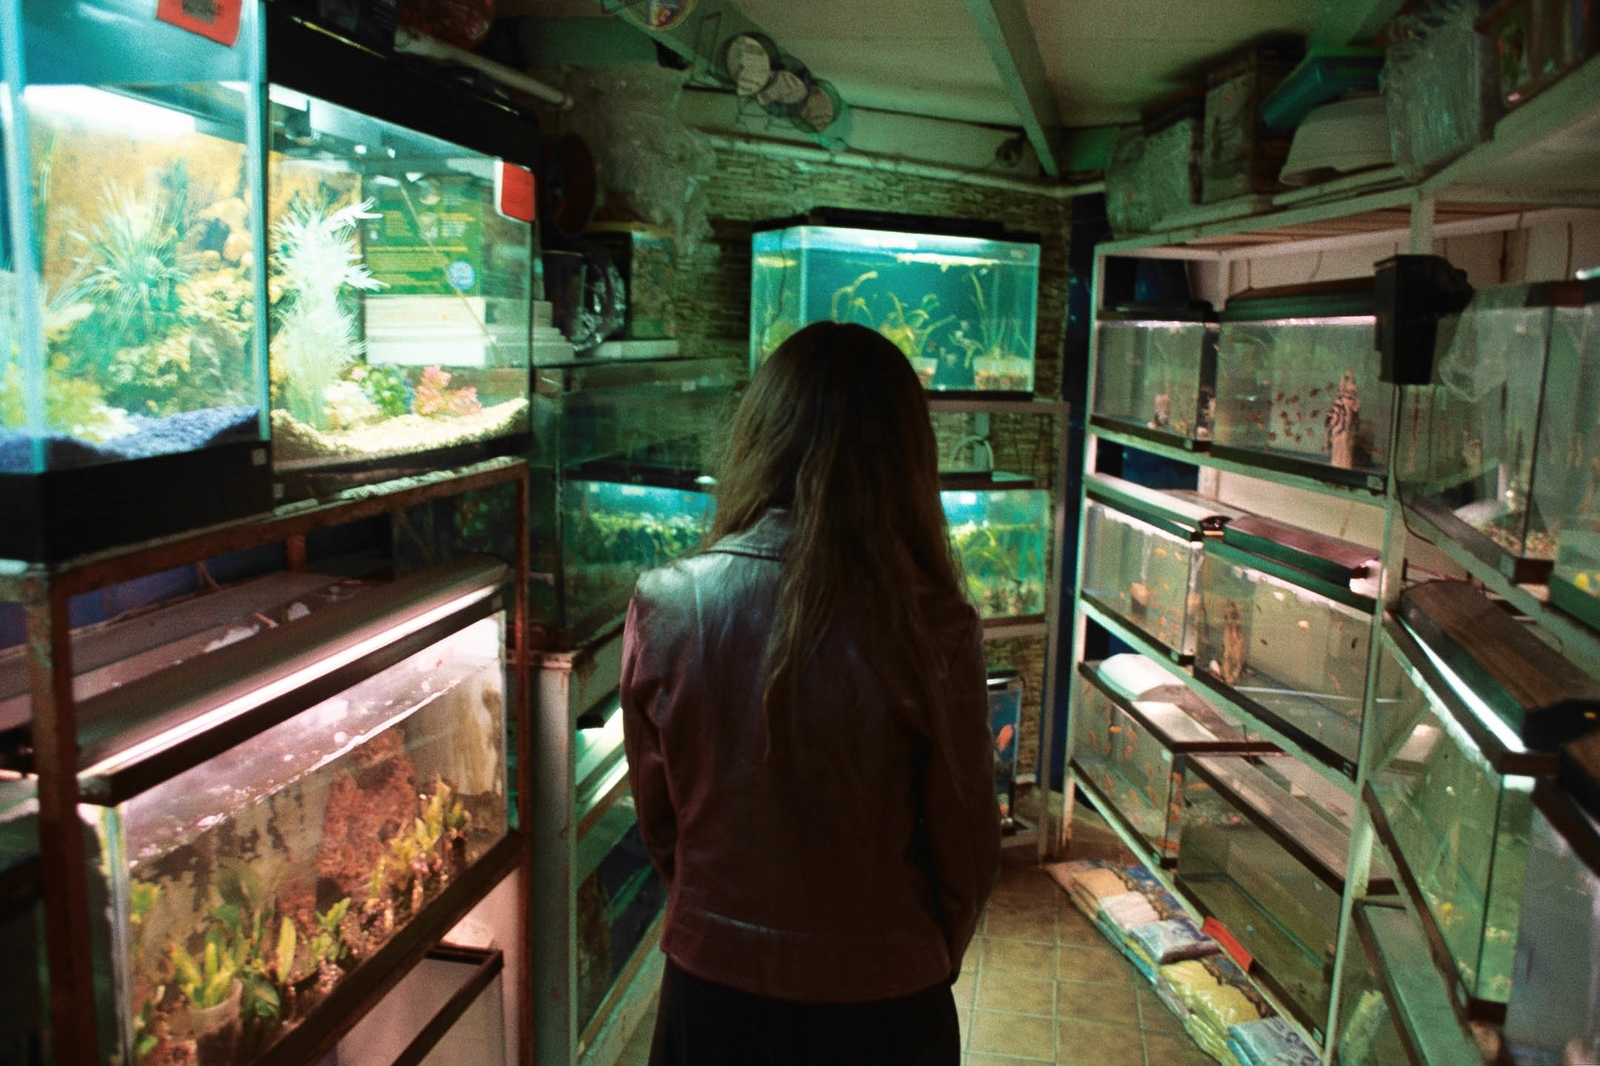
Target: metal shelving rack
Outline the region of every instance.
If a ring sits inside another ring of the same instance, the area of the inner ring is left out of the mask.
[[[1600,62],[1597,57],[1496,123],[1493,138],[1417,184],[1397,184],[1393,173],[1363,190],[1355,179],[1331,183],[1330,197],[1319,203],[1304,189],[1263,204],[1258,196],[1231,206],[1258,214],[1229,218],[1230,205],[1219,205],[1212,218],[1163,233],[1102,243],[1095,252],[1089,383],[1096,381],[1105,260],[1114,257],[1162,258],[1227,265],[1261,258],[1398,244],[1414,253],[1430,253],[1435,239],[1510,230],[1551,222],[1600,224]],[[1347,955],[1363,952],[1354,930],[1381,930],[1379,961],[1403,957],[1412,971],[1389,973],[1387,989],[1418,1062],[1457,1062],[1469,1047],[1461,1005],[1450,999],[1456,976],[1429,959],[1413,918],[1368,904],[1376,838],[1362,797],[1375,761],[1376,729],[1362,729],[1361,752],[1351,777],[1287,734],[1197,680],[1163,648],[1081,596],[1073,609],[1068,670],[1084,660],[1086,625],[1091,621],[1161,665],[1169,674],[1297,758],[1351,798],[1352,819],[1330,1008],[1325,1025],[1304,1026],[1269,987],[1258,989],[1327,1061],[1332,1061],[1340,1016],[1339,994]],[[1460,572],[1528,618],[1569,660],[1600,676],[1600,634],[1550,605],[1544,587],[1521,585],[1402,505],[1394,477],[1369,478],[1365,484],[1286,471],[1146,438],[1090,417],[1085,448],[1085,486],[1096,470],[1102,441],[1197,465],[1202,493],[1215,496],[1222,474],[1269,492],[1286,487],[1370,508],[1382,563],[1376,611],[1372,612],[1363,711],[1367,722],[1377,714],[1377,664],[1386,640],[1385,615],[1397,605],[1409,559],[1428,545]],[[1046,850],[1069,852],[1075,788],[1096,796],[1092,782],[1078,782],[1070,761],[1081,740],[1075,702],[1067,736],[1068,780],[1057,835]],[[1173,881],[1141,836],[1110,805],[1096,804],[1126,845],[1171,889]],[[1431,961],[1438,980],[1416,980],[1418,960]],[[1080,498],[1080,545],[1087,543],[1087,519]],[[1399,418],[1387,454],[1394,457]],[[1080,551],[1078,588],[1082,587],[1084,552]],[[1403,927],[1411,939],[1397,940]]]

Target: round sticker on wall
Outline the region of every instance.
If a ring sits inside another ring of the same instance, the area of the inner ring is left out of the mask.
[[[695,0],[647,0],[646,11],[648,25],[655,29],[665,29],[673,27],[686,18],[694,6]]]
[[[464,260],[455,260],[446,267],[446,275],[451,284],[457,289],[464,292],[470,289],[475,284],[475,271],[472,265]]]

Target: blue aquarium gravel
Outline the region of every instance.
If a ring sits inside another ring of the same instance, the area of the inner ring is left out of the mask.
[[[56,469],[187,452],[235,439],[254,439],[259,412],[256,407],[224,407],[185,412],[157,418],[135,415],[129,418],[134,430],[105,443],[94,444],[64,435],[52,435],[45,440],[47,469]],[[34,436],[14,430],[0,428],[0,472],[27,472],[31,470]]]

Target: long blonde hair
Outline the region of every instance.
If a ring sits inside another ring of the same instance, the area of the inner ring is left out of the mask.
[[[772,507],[789,507],[793,521],[763,667],[762,706],[770,751],[775,713],[793,713],[804,672],[835,626],[844,623],[885,679],[920,702],[927,714],[935,747],[951,760],[945,675],[950,648],[939,646],[925,616],[929,602],[963,597],[958,565],[952,554],[939,495],[938,452],[923,388],[905,356],[882,335],[859,325],[821,322],[796,332],[756,371],[733,419],[718,486],[711,541],[749,528]]]

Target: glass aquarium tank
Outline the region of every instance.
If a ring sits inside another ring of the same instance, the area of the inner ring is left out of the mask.
[[[601,820],[580,842],[577,859],[580,870],[588,870],[576,890],[575,909],[577,998],[576,1022],[581,1033],[580,1046],[593,1044],[593,1025],[607,1015],[600,1008],[618,991],[617,983],[654,926],[666,903],[666,890],[641,839],[631,795],[612,806]]]
[[[1358,756],[1376,573],[1376,550],[1253,516],[1228,523],[1221,539],[1206,542],[1199,583],[1200,602],[1195,621],[1195,677],[1284,734],[1315,757],[1354,778]]]
[[[1395,908],[1359,901],[1352,910],[1353,934],[1346,937],[1347,956],[1341,986],[1337,1043],[1334,1061],[1335,1066],[1424,1066],[1425,1061],[1412,1052],[1396,1021],[1372,926],[1372,920],[1376,916],[1381,926]]]
[[[1100,313],[1097,320],[1099,342],[1092,414],[1096,424],[1169,439],[1183,447],[1211,440],[1214,409],[1216,323],[1208,320],[1209,309],[1179,318],[1173,311],[1141,313],[1119,309]]]
[[[1001,815],[1003,832],[1016,828],[1014,812],[1017,778],[1022,704],[1025,684],[1014,669],[990,673],[987,679],[990,729],[994,744],[996,793]]]
[[[1079,715],[1079,739],[1071,759],[1076,776],[1091,787],[1100,810],[1112,807],[1147,845],[1161,866],[1171,867],[1178,857],[1182,825],[1184,786],[1207,787],[1201,782],[1184,780],[1185,759],[1194,754],[1272,750],[1271,746],[1247,735],[1238,721],[1219,711],[1144,656],[1122,654],[1100,663],[1080,663],[1075,714]]]
[[[512,193],[530,179],[526,170],[500,158],[275,84],[269,87],[272,147],[268,161],[273,461],[289,495],[300,496],[493,455],[492,443],[527,433],[529,425],[532,218]]]
[[[1175,886],[1198,910],[1220,922],[1253,957],[1250,975],[1277,994],[1298,1020],[1319,1040],[1327,1022],[1348,847],[1349,805],[1341,792],[1336,803],[1308,789],[1295,756],[1251,756],[1196,756],[1186,761],[1183,797],[1183,833],[1175,870]],[[1385,869],[1375,860],[1369,878],[1369,893],[1382,896],[1394,890]]]
[[[1194,613],[1199,607],[1198,581],[1203,540],[1208,536],[1220,536],[1225,521],[1244,513],[1224,505],[1154,490],[1109,475],[1093,474],[1086,481],[1086,537],[1081,596],[1155,644],[1166,647],[1179,662],[1189,662],[1195,651]]]
[[[1552,316],[1548,380],[1570,383],[1549,395],[1546,405],[1555,429],[1566,433],[1563,473],[1559,477],[1562,494],[1556,558],[1549,585],[1552,602],[1600,631],[1600,279],[1590,279],[1568,298],[1557,301]],[[1542,441],[1551,438],[1542,432]]]
[[[1464,582],[1430,582],[1404,593],[1398,623],[1388,625],[1379,662],[1380,686],[1397,694],[1380,721],[1370,785],[1375,827],[1397,860],[1405,881],[1448,952],[1441,967],[1457,974],[1461,998],[1503,1005],[1510,991],[1536,778],[1554,772],[1555,755],[1525,737],[1556,737],[1593,723],[1583,713],[1600,709],[1595,684]],[[1494,612],[1504,617],[1509,633],[1480,620]],[[1451,636],[1465,634],[1469,642],[1459,644]]]
[[[1479,290],[1460,314],[1442,320],[1431,384],[1405,389],[1397,467],[1403,502],[1445,534],[1518,581],[1541,581],[1548,576],[1564,511],[1562,497],[1569,479],[1581,478],[1585,440],[1595,435],[1593,422],[1581,426],[1575,408],[1590,401],[1578,393],[1582,385],[1596,385],[1600,368],[1591,367],[1585,382],[1578,353],[1568,351],[1547,362],[1552,333],[1552,301],[1563,286],[1515,285]]]
[[[154,676],[132,682],[81,704],[84,815],[96,835],[105,881],[114,928],[107,967],[117,997],[117,1053],[127,1063],[242,1063],[308,1046],[356,1001],[344,983],[367,963],[385,971],[412,949],[398,933],[417,922],[443,933],[445,920],[490,885],[480,860],[501,851],[507,828],[504,564],[479,556],[408,578]]]
[[[1213,451],[1220,456],[1285,469],[1324,479],[1378,488],[1389,465],[1388,448],[1397,388],[1380,380],[1380,354],[1374,345],[1375,321],[1371,290],[1323,297],[1234,299],[1222,313],[1217,344],[1216,397]]]
[[[569,649],[620,615],[639,572],[697,548],[710,525],[713,481],[709,474],[720,454],[721,433],[744,369],[738,359],[666,359],[646,360],[591,360],[536,368],[530,522],[533,544],[530,614],[534,647]]]
[[[0,776],[0,930],[9,956],[6,967],[0,969],[0,1061],[25,1066],[41,1066],[45,1061],[48,978],[47,974],[42,882],[39,863],[38,814],[35,780],[18,776]]]
[[[956,479],[945,479],[948,486],[940,495],[952,543],[965,578],[969,598],[984,619],[1033,617],[1045,614],[1050,533],[1050,490],[1036,487],[1030,479],[1015,478],[1015,487],[966,488]],[[1011,479],[1005,475],[996,475],[990,485],[1006,485]]]
[[[259,234],[261,137],[254,118],[261,94],[257,6],[235,9],[231,33],[205,37],[126,0],[24,0],[5,4],[6,88],[12,99],[0,135],[7,208],[0,216],[0,454],[0,556],[51,559],[267,510],[272,502],[267,459],[266,375],[258,309],[265,303]],[[138,22],[139,48],[127,47],[129,20]]]
[[[1567,1063],[1600,1062],[1600,916],[1600,827],[1590,798],[1581,798],[1559,787],[1543,783],[1534,790],[1535,809],[1528,844],[1528,854],[1509,999],[1503,1031],[1510,1060],[1518,1066],[1563,1066]],[[1585,792],[1592,798],[1595,767],[1568,764],[1591,782]]]
[[[752,372],[786,339],[805,325],[822,321],[857,323],[875,330],[901,348],[928,390],[1032,393],[1040,253],[1038,242],[913,233],[823,225],[798,225],[752,235],[750,355]]]

